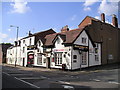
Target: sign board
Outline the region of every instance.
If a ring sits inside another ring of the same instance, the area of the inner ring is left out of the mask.
[[[73,45],[74,49],[80,49],[78,50],[88,51],[88,46],[75,45],[74,46]]]
[[[68,49],[53,49],[54,52],[68,52],[70,50]]]
[[[34,58],[33,54],[30,54],[29,57],[29,59],[33,59]]]
[[[113,55],[111,54],[109,54],[108,57],[109,60],[112,60],[113,59]]]
[[[29,46],[28,45],[27,50],[31,50],[36,49],[36,45],[30,45],[32,46]]]

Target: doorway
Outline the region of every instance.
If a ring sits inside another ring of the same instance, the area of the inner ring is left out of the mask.
[[[47,61],[46,66],[48,68],[50,68],[50,57],[47,57]]]
[[[23,67],[24,65],[25,57],[24,59],[23,57]]]

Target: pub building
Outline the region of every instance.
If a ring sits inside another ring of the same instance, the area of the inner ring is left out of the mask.
[[[88,67],[90,66],[101,65],[101,43],[94,43],[90,38],[90,37],[87,32],[86,33],[85,27],[79,28],[72,30],[70,30],[69,31],[68,26],[66,26],[62,28],[60,33],[56,33],[48,35],[45,37],[46,41],[44,45],[44,48],[46,48],[46,52],[48,53],[48,62],[50,62],[51,63],[47,64],[51,68],[58,68],[62,69],[64,65],[65,69],[72,70]]]

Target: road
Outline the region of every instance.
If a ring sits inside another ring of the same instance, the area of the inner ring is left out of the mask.
[[[3,90],[5,88],[40,88],[34,85],[32,85],[23,81],[18,79],[18,78],[13,77],[10,75],[6,73],[2,73],[2,86]]]
[[[22,67],[18,66],[16,67],[9,65],[3,65],[3,75],[2,79],[3,83],[3,88],[37,88],[66,88],[71,90],[75,90],[77,88],[85,88],[89,89],[96,88],[103,88],[101,89],[108,88],[116,88],[116,90],[118,89],[118,87],[120,84],[118,80],[118,69],[117,67],[100,69],[100,70],[98,69],[78,71],[63,71],[54,69],[38,68],[34,68]],[[11,82],[13,83],[10,83]]]

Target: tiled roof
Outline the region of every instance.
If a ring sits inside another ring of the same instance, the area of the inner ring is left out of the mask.
[[[35,44],[40,38],[41,40],[44,44],[45,40],[44,37],[47,35],[51,34],[56,33],[53,29],[49,29],[49,30],[44,31],[33,34],[23,38],[20,40],[24,39],[34,36],[35,36]]]
[[[46,41],[45,42],[45,46],[52,46],[53,45],[53,41],[57,35],[61,35],[60,36],[63,40],[64,42],[62,43],[66,44],[70,44],[74,42],[74,41],[79,35],[83,30],[85,28],[78,28],[76,29],[75,29],[64,32],[57,33],[48,35],[45,37]]]

